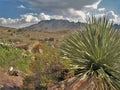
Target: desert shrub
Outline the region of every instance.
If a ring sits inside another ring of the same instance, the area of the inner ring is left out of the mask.
[[[61,48],[63,53],[64,53],[64,57],[66,57],[70,59],[73,63],[79,66],[78,68],[79,68],[76,74],[77,80],[73,83],[72,84],[73,89],[76,90],[116,90],[120,90],[120,67],[119,69],[120,63],[120,35],[119,31],[115,30],[112,28],[113,24],[108,20],[104,17],[105,18],[97,18],[93,17],[88,20],[88,24],[86,24],[85,29],[84,31],[79,31],[69,35],[63,42],[63,44]],[[83,89],[82,87],[83,85]],[[75,88],[77,89],[74,89]]]
[[[44,38],[44,41],[48,41],[48,38]]]
[[[24,31],[22,30],[24,29],[18,29],[15,31],[20,32]]]
[[[15,34],[11,33],[9,34],[12,36]]]
[[[10,30],[7,30],[7,32],[11,32],[13,30],[8,29]]]
[[[54,38],[51,37],[47,40],[50,41],[54,41]]]
[[[32,38],[31,36],[30,40],[34,40],[32,41],[36,40],[36,38]]]

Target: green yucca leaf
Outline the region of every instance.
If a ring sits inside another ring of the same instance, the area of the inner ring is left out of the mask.
[[[84,76],[86,73],[88,74],[86,75],[91,78],[90,81],[95,83],[96,89],[94,90],[120,90],[120,51],[120,32],[119,30],[115,30],[112,28],[113,24],[113,22],[109,22],[105,17],[97,18],[93,17],[88,19],[86,26],[85,24],[85,30],[81,31],[78,31],[72,34],[71,34],[66,38],[65,38],[61,47],[61,50],[64,55],[80,67],[84,67],[83,74],[79,74],[82,75]],[[89,73],[87,73],[88,72],[89,70]],[[82,79],[82,76],[81,77]]]

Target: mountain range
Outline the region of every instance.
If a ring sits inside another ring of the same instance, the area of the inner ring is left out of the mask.
[[[53,31],[58,30],[78,30],[84,27],[85,23],[77,22],[78,23],[67,21],[69,20],[60,20],[52,19],[50,20],[45,20],[41,21],[38,23],[24,28],[24,29],[31,30],[45,30],[49,31],[50,30],[55,30]]]

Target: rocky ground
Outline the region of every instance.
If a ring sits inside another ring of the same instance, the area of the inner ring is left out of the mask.
[[[22,88],[23,82],[23,78],[19,76],[11,76],[6,73],[0,71],[0,90],[19,90],[20,88],[21,86]]]

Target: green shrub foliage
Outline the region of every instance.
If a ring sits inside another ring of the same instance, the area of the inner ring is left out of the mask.
[[[93,83],[95,87],[95,89],[93,90],[120,90],[120,67],[119,69],[120,61],[120,34],[119,30],[115,30],[112,28],[113,24],[114,23],[109,22],[105,17],[101,18],[97,18],[93,17],[89,19],[85,27],[85,30],[83,31],[79,31],[75,33],[69,35],[63,42],[63,44],[61,48],[63,55],[68,58],[74,63],[78,65],[80,69],[79,70],[78,79],[81,80],[82,78],[87,79],[87,82]]]

